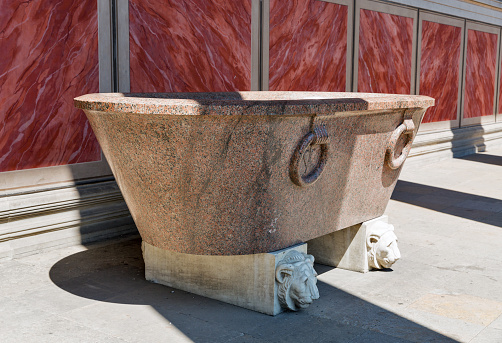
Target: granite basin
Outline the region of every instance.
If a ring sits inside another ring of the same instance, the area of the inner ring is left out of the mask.
[[[152,246],[181,253],[201,255],[239,255],[265,253],[285,248],[383,215],[425,110],[434,104],[434,99],[425,96],[349,93],[289,92],[231,92],[223,93],[88,94],[75,99],[75,106],[85,111],[121,190],[143,240]]]

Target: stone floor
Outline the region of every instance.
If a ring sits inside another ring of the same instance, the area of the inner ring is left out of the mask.
[[[502,342],[502,149],[419,167],[412,164],[405,168],[386,213],[396,228],[402,257],[391,270],[363,274],[316,265],[320,298],[309,309],[296,313],[285,313],[272,317],[145,281],[143,277],[143,263],[138,239],[102,243],[89,247],[72,247],[0,263],[0,342],[285,342]]]

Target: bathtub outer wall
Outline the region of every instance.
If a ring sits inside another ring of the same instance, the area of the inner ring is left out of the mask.
[[[399,175],[400,169],[392,170],[385,163],[386,146],[394,129],[402,122],[405,109],[368,112],[351,112],[325,116],[238,115],[231,116],[213,115],[196,116],[143,114],[85,111],[97,136],[144,241],[159,248],[185,253],[204,255],[233,255],[263,253],[282,249],[365,221],[383,215]],[[312,125],[324,124],[330,137],[328,161],[321,176],[314,184],[307,187],[295,186],[289,176],[289,166],[293,151]],[[426,109],[411,110],[417,130]]]

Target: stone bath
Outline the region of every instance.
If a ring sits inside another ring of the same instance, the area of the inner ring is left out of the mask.
[[[239,255],[264,255],[293,248],[305,254],[304,243],[382,216],[391,195],[424,113],[435,101],[425,96],[346,93],[290,92],[234,92],[230,93],[114,94],[90,94],[75,98],[75,106],[84,110],[115,176],[143,240],[147,275],[150,266],[156,265],[149,279],[271,314],[279,313],[276,301],[273,310],[265,310],[217,296],[211,293],[216,287],[220,293],[228,293],[228,280],[202,291],[184,284],[205,283],[194,279],[211,270],[211,257],[217,264],[226,263],[237,266]],[[180,272],[159,272],[159,253],[168,255],[177,261],[192,261],[188,265],[180,262],[189,278],[179,284]],[[147,255],[156,257],[148,263]],[[285,278],[277,275],[276,281]]]

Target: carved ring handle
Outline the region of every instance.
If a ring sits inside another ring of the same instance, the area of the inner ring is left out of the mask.
[[[325,127],[323,126],[319,126],[305,135],[293,153],[290,165],[290,178],[295,184],[301,187],[307,186],[314,183],[320,176],[326,163],[328,155],[328,149],[329,137]],[[309,146],[314,146],[316,145],[320,145],[320,155],[317,163],[315,167],[308,175],[304,176],[300,175],[300,171],[299,167],[301,158]]]
[[[392,169],[397,169],[402,166],[410,151],[412,143],[415,126],[412,119],[407,119],[396,128],[392,134],[386,149],[387,165]],[[406,143],[399,156],[395,157],[396,146],[399,139],[402,135],[406,135],[407,139]]]

